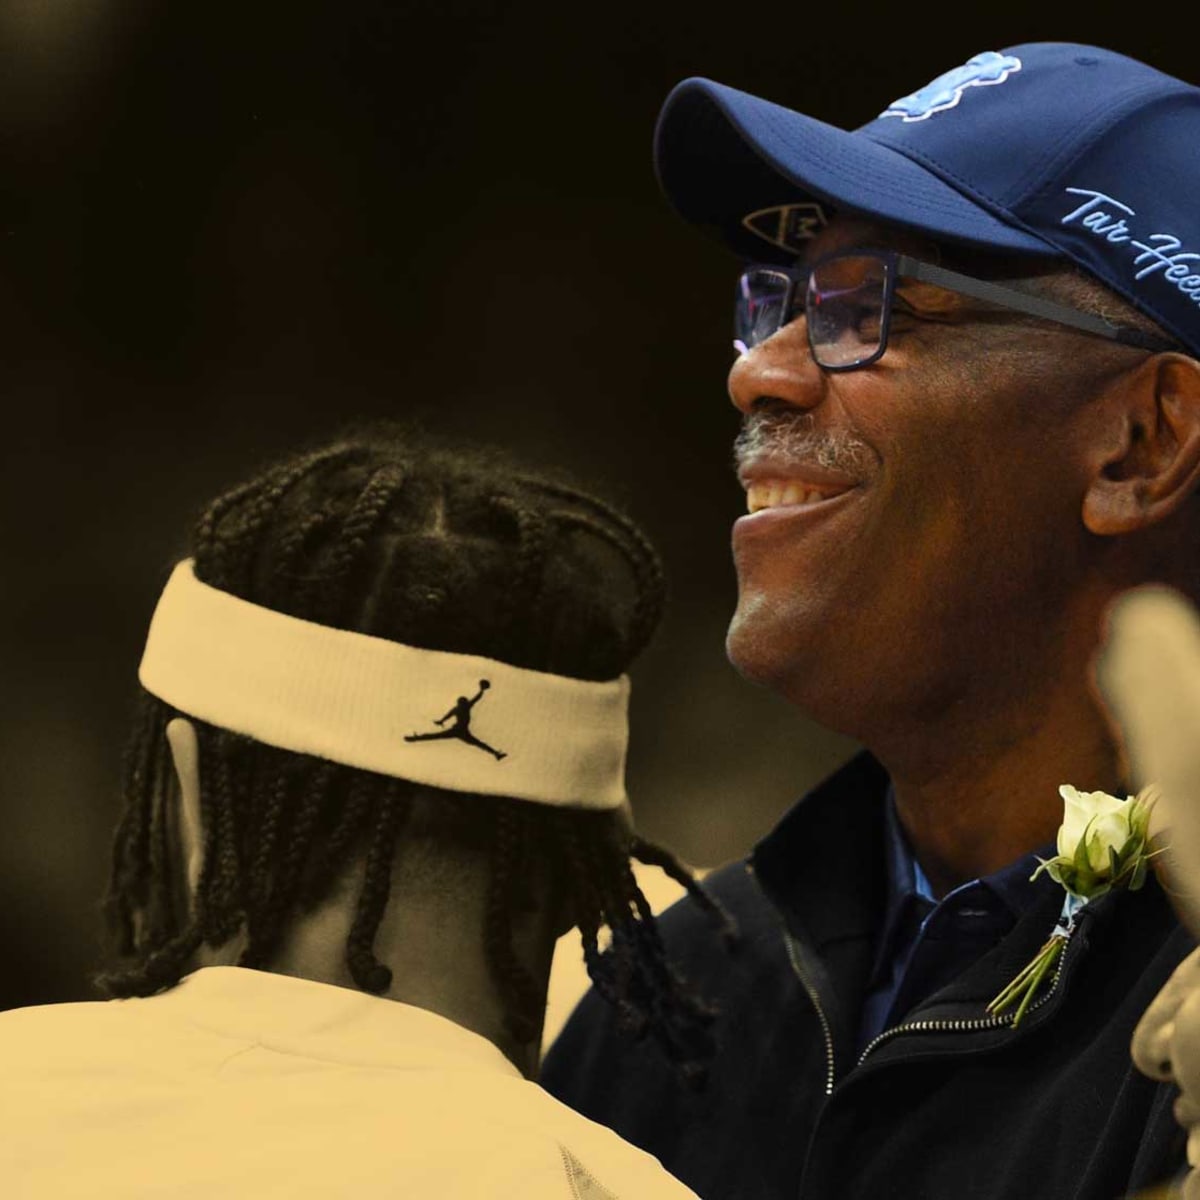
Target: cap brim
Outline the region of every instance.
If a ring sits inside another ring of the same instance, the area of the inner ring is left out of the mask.
[[[947,240],[997,251],[1059,257],[1062,253],[1037,236],[1004,221],[912,159],[863,133],[844,130],[707,79],[694,77],[675,86],[659,114],[654,140],[654,163],[659,182],[672,206],[686,219],[710,230],[742,257],[780,261],[793,260],[797,251],[774,244],[742,223],[749,215],[796,202],[818,202],[825,210],[856,214]]]

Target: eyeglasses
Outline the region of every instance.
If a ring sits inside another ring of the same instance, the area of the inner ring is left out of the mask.
[[[745,270],[738,280],[735,304],[735,349],[744,354],[804,312],[813,360],[827,372],[847,371],[867,366],[879,359],[886,349],[897,279],[917,280],[1005,308],[1053,322],[1119,343],[1154,351],[1176,349],[1172,342],[1036,296],[935,266],[889,250],[855,250],[832,254],[803,269],[756,265]]]

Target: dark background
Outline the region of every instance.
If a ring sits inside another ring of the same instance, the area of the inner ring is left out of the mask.
[[[1094,8],[999,10],[667,4],[600,6],[467,2],[228,4],[206,0],[0,0],[0,400],[3,404],[0,774],[0,1007],[89,997],[117,776],[142,639],[164,569],[201,503],[267,458],[359,417],[421,416],[432,428],[505,442],[536,461],[566,464],[633,512],[662,548],[674,594],[662,633],[635,670],[630,786],[643,830],[703,868],[744,852],[798,794],[854,750],[739,678],[725,662],[722,637],[735,595],[727,532],[743,501],[728,466],[736,416],[724,397],[732,259],[672,216],[657,192],[648,150],[657,109],[674,82],[703,74],[850,127],[975,53],[1034,39],[1105,43],[1188,77],[1192,55],[1172,16]]]

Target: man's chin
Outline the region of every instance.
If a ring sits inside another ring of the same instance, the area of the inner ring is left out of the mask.
[[[785,664],[787,660],[773,639],[764,636],[761,625],[735,614],[727,631],[725,646],[727,658],[734,667],[746,680],[762,686],[775,688],[782,691],[786,678]]]
[[[857,734],[846,726],[850,718],[858,712],[858,689],[852,686],[847,692],[844,681],[831,674],[828,646],[819,650],[814,646],[808,654],[792,630],[788,637],[760,621],[748,621],[735,615],[727,632],[725,645],[727,658],[740,675],[749,682],[774,692],[806,718],[832,731],[853,737]]]

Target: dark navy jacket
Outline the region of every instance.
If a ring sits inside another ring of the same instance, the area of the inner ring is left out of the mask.
[[[718,948],[706,917],[685,900],[659,918],[669,952],[698,992],[721,1005],[717,1031],[721,1047],[704,1092],[688,1093],[654,1044],[627,1042],[596,992],[587,994],[546,1057],[541,1081],[554,1095],[650,1152],[705,1200],[1118,1200],[1185,1171],[1185,1136],[1170,1110],[1176,1089],[1144,1078],[1130,1062],[1130,1037],[1140,1016],[1175,967],[1195,946],[1152,878],[1139,892],[1112,892],[1087,906],[1064,954],[1059,975],[1013,1030],[1010,1014],[989,1017],[985,1005],[1037,952],[1060,914],[1063,890],[1042,875],[1043,894],[1002,941],[948,985],[922,1001],[859,1057],[856,1032],[885,898],[883,822],[887,777],[874,759],[861,754],[792,809],[750,858],[712,873],[705,882],[737,916],[744,940],[732,956]]]

